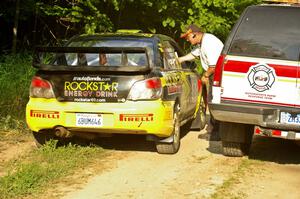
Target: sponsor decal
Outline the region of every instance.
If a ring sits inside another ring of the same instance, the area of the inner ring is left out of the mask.
[[[148,122],[153,121],[154,117],[154,114],[150,113],[151,114],[120,114],[120,118],[119,116],[120,121],[133,122]]]
[[[59,119],[60,115],[58,111],[52,111],[36,110],[30,110],[30,117],[40,118],[55,119]]]
[[[164,73],[166,74],[163,74],[166,81],[166,83],[167,85],[172,84],[180,83],[181,81],[181,77],[180,73],[176,73],[168,74]]]
[[[164,78],[166,82],[167,90],[168,94],[171,95],[182,92],[182,85],[180,85],[182,80],[181,79],[181,74],[179,73],[163,73]]]
[[[96,76],[97,77],[83,76],[81,77],[73,77],[73,81],[65,81],[64,86],[64,96],[69,97],[75,97],[76,101],[86,101],[88,100],[85,99],[90,98],[88,101],[94,102],[98,102],[105,101],[104,97],[105,98],[117,98],[118,96],[118,83],[113,81],[112,82],[110,78],[103,78]],[[98,99],[101,98],[103,99]]]
[[[182,90],[182,86],[180,85],[169,85],[171,86],[167,86],[168,94],[171,95],[178,93],[180,93]]]
[[[259,92],[263,92],[270,89],[274,83],[275,81],[276,74],[273,68],[265,64],[256,64],[258,65],[251,66],[247,74],[249,83],[252,88]]]

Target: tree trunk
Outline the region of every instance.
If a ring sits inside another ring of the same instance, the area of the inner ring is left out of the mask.
[[[17,0],[16,3],[16,9],[14,21],[13,33],[13,37],[12,52],[14,54],[16,53],[17,41],[18,24],[19,20],[20,8],[20,0]]]

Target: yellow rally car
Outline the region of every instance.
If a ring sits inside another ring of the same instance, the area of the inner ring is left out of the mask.
[[[172,154],[177,152],[180,146],[180,127],[189,122],[193,127],[202,129],[205,124],[205,104],[201,94],[201,82],[198,76],[190,66],[178,63],[176,57],[182,55],[182,51],[172,39],[166,36],[157,34],[127,33],[105,33],[107,34],[84,35],[73,38],[63,47],[37,47],[33,64],[38,70],[32,80],[30,90],[30,99],[26,108],[26,120],[38,144],[43,144],[50,139],[60,139],[73,136],[86,137],[92,137],[105,134],[140,134],[147,135],[148,140],[155,141],[158,153]]]

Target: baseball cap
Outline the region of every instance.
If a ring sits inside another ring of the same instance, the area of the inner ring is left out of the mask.
[[[180,38],[186,38],[190,33],[201,32],[202,32],[200,28],[196,25],[194,24],[192,24],[186,27],[186,32],[181,34]]]

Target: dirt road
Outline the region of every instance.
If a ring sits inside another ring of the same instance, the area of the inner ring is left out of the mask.
[[[68,199],[131,198],[252,198],[300,198],[300,147],[290,141],[278,139],[271,139],[255,137],[249,157],[239,158],[231,158],[221,155],[220,142],[210,142],[206,140],[206,130],[199,132],[191,131],[182,138],[182,143],[180,151],[174,155],[160,155],[156,153],[152,143],[143,141],[143,139],[130,137],[112,138],[104,140],[101,146],[105,148],[114,148],[115,151],[109,160],[105,163],[110,166],[99,174],[95,174],[86,184],[69,188],[62,198]]]

